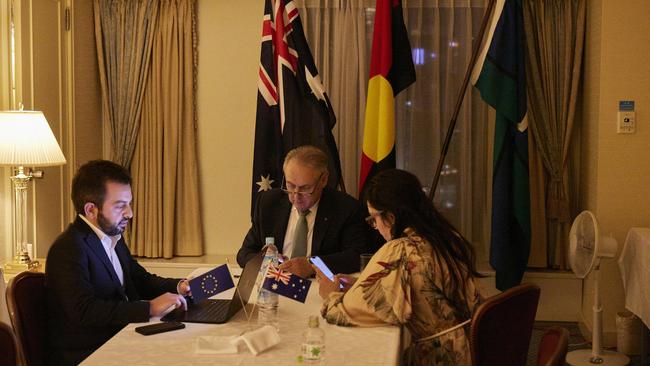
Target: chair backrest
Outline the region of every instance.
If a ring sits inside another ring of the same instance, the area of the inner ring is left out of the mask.
[[[3,271],[0,267],[0,322],[4,322],[10,325],[10,320],[7,306],[6,295],[6,285]]]
[[[523,284],[505,291],[488,299],[477,308],[472,318],[470,334],[470,347],[474,366],[494,365],[507,366],[526,366],[527,355],[540,293],[539,287],[532,284]]]
[[[27,365],[32,366],[45,365],[46,355],[46,331],[47,327],[45,277],[43,273],[25,271],[20,273],[13,278],[8,285],[7,298],[9,311],[15,334],[18,347]]]
[[[569,332],[566,328],[560,327],[551,327],[545,331],[540,341],[538,349],[538,355],[537,366],[564,366],[568,348],[569,336]]]
[[[12,328],[7,324],[3,322],[0,322],[0,365],[14,366],[17,365],[17,355],[16,344]]]

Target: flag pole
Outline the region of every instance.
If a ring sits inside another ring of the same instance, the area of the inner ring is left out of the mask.
[[[472,72],[475,67],[481,47],[491,15],[495,6],[496,0],[489,0],[478,35],[471,57],[461,88],[458,95],[454,111],[449,124],[438,162],[434,177],[431,184],[429,192],[429,198],[431,201],[434,197],[441,173],[442,168],[449,149],[450,144],[462,103],[467,90]]]
[[[346,193],[347,193],[346,190],[344,180],[341,172],[340,174],[339,185],[341,192]]]

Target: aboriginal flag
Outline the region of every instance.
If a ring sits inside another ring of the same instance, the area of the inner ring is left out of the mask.
[[[401,2],[397,0],[377,0],[372,47],[370,70],[365,119],[359,190],[359,196],[361,198],[365,182],[381,170],[395,167],[395,126],[394,97],[415,81],[416,77],[407,33],[403,18]]]

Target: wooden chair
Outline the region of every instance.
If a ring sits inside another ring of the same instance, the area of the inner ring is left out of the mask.
[[[569,332],[566,328],[560,327],[551,327],[545,331],[539,343],[537,365],[540,366],[564,366],[569,342]]]
[[[2,268],[0,268],[0,322],[4,322],[11,326],[11,323],[7,306],[6,295],[6,283],[4,278],[4,274]]]
[[[17,365],[17,355],[16,344],[12,328],[7,324],[3,322],[0,322],[0,365],[14,366]]]
[[[13,278],[8,285],[7,298],[9,313],[16,337],[18,349],[27,366],[40,366],[46,364],[46,331],[47,327],[46,304],[45,275],[41,273],[25,271],[20,273]]]
[[[535,317],[540,294],[540,288],[532,284],[522,284],[489,298],[477,308],[472,318],[470,332],[470,348],[472,356],[473,365],[478,366],[525,366]]]

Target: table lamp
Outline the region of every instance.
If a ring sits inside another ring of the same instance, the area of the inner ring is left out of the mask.
[[[30,259],[27,249],[27,188],[32,175],[31,171],[24,167],[35,167],[58,166],[66,163],[65,158],[43,113],[39,111],[0,111],[0,166],[8,166],[13,167],[11,179],[15,192],[15,251],[13,259],[5,264],[5,272],[17,272],[34,268],[38,266],[38,262]]]

